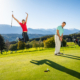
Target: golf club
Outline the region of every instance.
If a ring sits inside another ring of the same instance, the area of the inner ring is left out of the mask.
[[[12,16],[11,23],[11,28],[12,26],[13,18]],[[13,15],[13,10],[12,13]]]
[[[63,43],[61,42],[63,50],[63,54],[64,52],[64,50]]]

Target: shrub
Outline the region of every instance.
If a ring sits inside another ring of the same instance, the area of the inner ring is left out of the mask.
[[[30,44],[26,44],[26,49],[28,49],[32,47]]]
[[[39,47],[38,41],[35,41],[34,39],[32,47],[36,48]]]
[[[44,47],[47,48],[54,48],[55,46],[54,36],[50,38],[46,38],[48,39],[44,41]],[[65,48],[66,45],[66,41],[63,39],[62,43]]]
[[[54,37],[50,37],[52,38],[46,38],[48,39],[44,41],[44,47],[49,48],[54,48],[55,46],[55,44]]]
[[[44,47],[44,43],[42,42],[40,42],[40,47]]]
[[[18,44],[17,49],[25,49],[26,45],[25,42],[19,41]]]
[[[9,49],[12,51],[17,50],[17,44],[13,44],[9,46],[11,47]]]

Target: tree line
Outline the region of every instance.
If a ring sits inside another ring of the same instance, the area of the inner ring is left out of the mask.
[[[22,42],[21,41],[17,42],[16,41],[10,42],[6,40],[5,42],[4,39],[0,34],[0,47],[1,55],[3,50],[7,51],[10,50],[12,51],[17,50],[23,49],[27,48],[25,49],[32,48],[36,48],[36,49],[41,47],[44,48],[42,47],[49,48],[54,48],[55,46],[54,35],[49,35],[39,38],[29,39],[31,40],[26,43]],[[67,41],[68,42],[72,42],[73,37],[79,39],[80,39],[80,34],[72,34],[70,35],[65,35],[64,34],[63,39],[62,43],[63,41],[63,46],[66,46]]]

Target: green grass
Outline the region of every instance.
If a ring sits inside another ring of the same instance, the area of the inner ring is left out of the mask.
[[[68,47],[64,48],[64,51],[65,55],[57,56],[54,55],[54,48],[45,49],[41,50],[43,49],[37,49],[37,50],[34,48],[27,50],[20,50],[16,52],[14,51],[11,55],[9,50],[6,55],[6,52],[2,52],[5,54],[1,55],[0,56],[0,80],[80,80],[80,47],[77,46],[76,48],[74,47]],[[43,72],[48,69],[47,68],[51,71],[49,72]],[[63,48],[61,48],[61,52],[63,52]]]
[[[71,47],[71,46],[75,47],[73,46],[78,46],[76,43],[72,42],[67,42],[67,45]]]
[[[74,46],[76,44],[73,42],[67,42],[67,45],[70,46]]]

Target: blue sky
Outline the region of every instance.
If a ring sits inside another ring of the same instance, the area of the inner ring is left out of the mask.
[[[50,29],[55,28],[60,25],[62,25],[60,24],[64,21],[66,21],[67,25],[64,27],[68,29],[75,28],[80,29],[80,0],[0,0],[0,24],[6,24],[11,25],[11,13],[12,15],[11,11],[14,11],[14,15],[20,22],[21,20],[26,18],[26,15],[25,13],[26,11],[29,15],[28,20],[27,26],[28,24],[28,28],[36,28],[34,29],[38,28],[41,29],[39,28]],[[14,19],[13,21],[13,25],[15,26],[19,26],[19,25]]]

